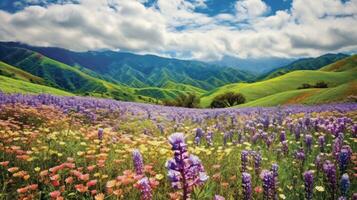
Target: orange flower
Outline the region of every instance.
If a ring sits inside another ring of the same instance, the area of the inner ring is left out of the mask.
[[[257,193],[262,193],[263,191],[263,189],[259,186],[258,186],[254,188],[254,191]]]
[[[71,184],[73,181],[73,177],[69,176],[71,177],[67,177],[65,180],[65,181],[67,184]]]
[[[82,184],[77,184],[76,186],[75,184],[75,189],[79,192],[83,193],[88,191],[88,188],[86,187]]]
[[[102,193],[97,194],[94,198],[96,200],[104,200],[105,195]]]
[[[13,173],[19,170],[19,168],[17,167],[12,167],[7,170],[11,173]]]
[[[37,190],[38,188],[38,184],[32,184],[27,187],[31,190]]]
[[[89,174],[85,174],[83,175],[82,175],[78,178],[83,181],[88,181],[89,179]]]
[[[17,189],[17,192],[21,194],[24,193],[25,193],[29,190],[28,189],[27,187],[25,187]]]

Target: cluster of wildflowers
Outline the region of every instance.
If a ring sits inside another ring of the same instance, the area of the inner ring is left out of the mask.
[[[185,137],[183,133],[174,133],[169,137],[169,141],[171,145],[174,152],[174,158],[168,160],[166,166],[168,169],[168,176],[174,189],[182,189],[183,193],[183,199],[188,199],[194,187],[203,184],[208,178],[208,177],[200,160],[197,156],[190,155],[187,150],[187,145],[185,142]]]

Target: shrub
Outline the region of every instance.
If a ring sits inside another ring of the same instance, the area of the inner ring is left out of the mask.
[[[171,101],[169,100],[165,100],[163,101],[164,105],[169,106],[185,107],[190,108],[197,108],[199,105],[200,101],[199,97],[194,94],[190,93],[186,95],[184,94],[180,95],[175,99]]]
[[[232,106],[241,104],[245,102],[246,100],[244,96],[240,93],[227,92],[227,93],[222,94],[215,97],[212,102],[211,105],[212,108],[219,108],[230,107]]]

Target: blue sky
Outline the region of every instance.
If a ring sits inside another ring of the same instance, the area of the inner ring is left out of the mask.
[[[79,51],[102,49],[111,49],[127,51],[143,54],[147,53],[170,57],[208,61],[216,61],[225,57],[248,58],[256,59],[263,58],[294,58],[316,56],[323,54],[340,52],[353,53],[357,52],[357,0],[16,0],[0,0],[0,41],[16,41],[39,46],[54,46]]]

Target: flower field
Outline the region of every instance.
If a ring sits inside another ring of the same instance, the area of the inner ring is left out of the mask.
[[[217,109],[187,109],[82,97],[60,97],[45,95],[36,96],[15,94],[0,94],[0,199],[140,199],[144,200],[159,199],[242,199],[246,200],[255,199],[357,199],[357,104],[342,104],[311,106],[297,106],[265,108]]]

